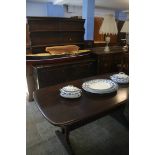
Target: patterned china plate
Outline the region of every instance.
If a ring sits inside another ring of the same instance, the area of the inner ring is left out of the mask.
[[[91,80],[83,83],[82,86],[83,89],[88,92],[99,94],[111,93],[112,92],[117,91],[118,87],[118,85],[114,82],[112,80],[106,79],[94,79],[96,80]]]

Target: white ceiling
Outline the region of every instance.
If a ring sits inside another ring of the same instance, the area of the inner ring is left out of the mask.
[[[128,10],[129,8],[129,0],[95,0],[95,6],[97,7],[101,7],[109,9],[113,9]],[[80,5],[81,7],[82,3],[82,0],[28,0],[26,1],[33,2],[53,2],[54,4],[61,5],[65,4],[68,5]]]

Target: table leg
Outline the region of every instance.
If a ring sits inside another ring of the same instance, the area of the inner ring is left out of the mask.
[[[69,135],[70,133],[68,129],[66,128],[65,127],[64,132],[65,139],[68,145],[70,145]]]
[[[65,129],[63,128],[61,128],[61,132],[64,134],[65,133]]]
[[[75,155],[73,152],[69,139],[69,133],[70,133],[68,129],[66,128],[62,128],[62,130],[60,131],[56,130],[58,131],[55,132],[62,145],[63,145],[68,154],[69,155]]]
[[[126,127],[127,130],[129,130],[129,119],[128,121],[124,114],[124,107],[121,108],[111,113],[110,116],[112,117],[120,123],[125,127]]]

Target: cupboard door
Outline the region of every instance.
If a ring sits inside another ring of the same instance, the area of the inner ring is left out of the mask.
[[[117,72],[121,71],[121,69],[123,61],[123,53],[119,52],[120,53],[115,53],[103,54],[98,56],[98,73],[101,74],[113,72]]]

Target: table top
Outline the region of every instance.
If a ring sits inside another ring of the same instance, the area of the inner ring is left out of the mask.
[[[38,107],[47,120],[54,125],[59,126],[71,125],[80,121],[97,117],[103,116],[115,109],[120,107],[122,105],[128,100],[129,92],[129,85],[127,84],[123,85],[119,85],[117,92],[108,94],[95,94],[89,93],[83,90],[82,90],[82,94],[80,98],[72,99],[67,99],[60,96],[60,92],[59,89],[67,85],[73,85],[77,87],[82,89],[82,84],[82,83],[92,79],[105,79],[109,78],[110,75],[97,75],[99,76],[95,76],[78,80],[69,82],[67,82],[53,86],[48,87],[37,90],[34,93],[34,99],[37,104]]]

